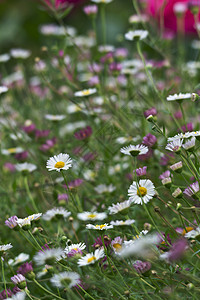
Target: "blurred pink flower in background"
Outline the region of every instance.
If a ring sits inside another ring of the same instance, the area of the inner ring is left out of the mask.
[[[57,9],[61,9],[67,7],[67,4],[76,4],[82,1],[80,0],[52,0],[54,1],[50,0],[43,0],[43,2],[44,2],[50,7]]]
[[[197,9],[198,8],[200,7],[200,0],[150,0],[146,0],[147,13],[157,19],[160,24],[162,16],[164,16],[164,24],[165,28],[176,32],[177,30],[177,13],[173,12],[177,9],[177,10],[182,9],[182,15],[184,27],[184,31],[187,33],[191,33],[196,31],[195,26],[194,17],[189,7],[190,5],[190,8],[195,5]],[[198,15],[198,22],[200,19],[200,12]],[[184,8],[185,5],[185,10]]]

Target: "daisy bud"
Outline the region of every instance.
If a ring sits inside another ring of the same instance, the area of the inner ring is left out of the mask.
[[[154,123],[155,119],[154,121],[154,116],[152,115],[148,115],[150,116],[146,117],[146,119],[149,123],[150,122]]]
[[[170,169],[175,172],[180,173],[182,172],[182,165],[183,167],[182,162],[181,160],[180,162],[178,162],[170,166]]]
[[[185,144],[182,145],[183,148],[187,151],[192,152],[193,151],[195,147],[195,143],[196,139],[197,138],[193,137],[192,138],[186,141]]]
[[[192,290],[193,290],[195,286],[191,283],[188,283],[187,285],[187,289]]]
[[[36,226],[32,231],[33,236],[34,235],[38,235],[40,231],[39,230]]]
[[[17,274],[19,275],[13,275],[15,276],[11,277],[12,282],[18,286],[18,288],[23,289],[27,288],[26,287],[26,278],[21,274]]]
[[[71,222],[71,224],[74,220],[74,218],[73,217],[69,217],[69,222]]]
[[[199,100],[199,95],[195,93],[192,93],[191,100],[191,101],[195,102],[195,101]]]
[[[97,5],[87,5],[89,6],[85,6],[83,9],[84,13],[89,16],[96,16],[97,12],[98,12],[98,8]]]
[[[176,210],[179,211],[182,207],[181,203],[177,203]]]
[[[171,186],[172,181],[170,177],[166,178],[165,177],[162,181],[162,183],[166,188],[170,188]]]
[[[173,10],[177,17],[181,17],[186,13],[187,7],[185,3],[175,3],[173,7]]]
[[[152,225],[148,223],[144,223],[144,230],[150,231],[152,227]]]
[[[128,297],[129,297],[130,293],[130,291],[126,290],[125,292],[124,290],[124,295]]]
[[[182,190],[179,188],[178,188],[175,190],[174,191],[172,194],[173,197],[176,198],[181,198],[182,196]]]
[[[195,15],[199,13],[199,4],[200,4],[198,0],[189,0],[188,4],[188,8],[189,8],[193,15]]]

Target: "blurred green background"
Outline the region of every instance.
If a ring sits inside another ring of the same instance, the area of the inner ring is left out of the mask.
[[[39,33],[38,29],[40,24],[50,23],[54,23],[55,21],[42,6],[37,0],[0,0],[0,54],[5,52],[14,47],[27,48],[31,49],[32,51],[37,50],[39,46],[43,46],[43,37]],[[107,19],[107,31],[109,43],[115,42],[117,34],[122,33],[122,34],[127,30],[128,24],[128,17],[134,13],[133,5],[131,0],[115,0],[106,6],[107,15],[110,15]],[[83,6],[92,2],[88,1],[84,1],[75,7],[70,14],[64,20],[65,25],[71,25],[77,28],[79,34],[85,34],[88,29],[91,28],[90,21],[83,13]],[[98,28],[100,24],[100,19],[98,19]]]

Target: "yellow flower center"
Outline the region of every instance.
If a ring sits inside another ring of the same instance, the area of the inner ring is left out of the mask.
[[[9,148],[8,151],[10,154],[15,153],[16,152],[16,148]]]
[[[84,96],[85,95],[86,96],[90,94],[90,90],[86,90],[82,92]]]
[[[146,195],[147,193],[147,189],[144,187],[139,187],[137,191],[137,195],[141,197],[142,195],[142,197]]]
[[[121,244],[117,243],[116,243],[114,244],[113,245],[113,246],[118,253],[120,251],[122,247]]]
[[[76,248],[72,249],[75,251],[78,251],[78,249]]]
[[[94,256],[90,257],[87,261],[88,263],[92,263],[91,262],[96,260],[96,258],[97,257]]]
[[[186,233],[191,231],[195,229],[194,228],[189,226],[190,227],[186,227],[186,231],[185,229],[183,229],[182,233],[183,237]]]
[[[102,229],[107,225],[97,225],[95,226],[98,230],[98,228]]]
[[[65,163],[61,161],[60,161],[56,163],[54,167],[60,169],[64,167],[65,165]]]
[[[95,218],[96,216],[96,214],[90,214],[89,213],[88,218]]]

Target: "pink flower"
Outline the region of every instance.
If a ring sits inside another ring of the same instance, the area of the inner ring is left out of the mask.
[[[154,0],[150,0],[148,1],[147,2],[147,13],[154,17],[159,22],[160,22],[162,13],[163,5],[164,7],[164,25],[166,29],[169,29],[175,32],[177,31],[177,18],[174,12],[174,5],[177,3],[182,3],[188,6],[188,5],[190,1],[188,0],[167,0],[169,1],[163,0],[158,0],[160,1]],[[195,32],[194,23],[194,17],[190,10],[187,8],[186,12],[183,15],[184,27],[184,31],[188,33],[190,33]]]

